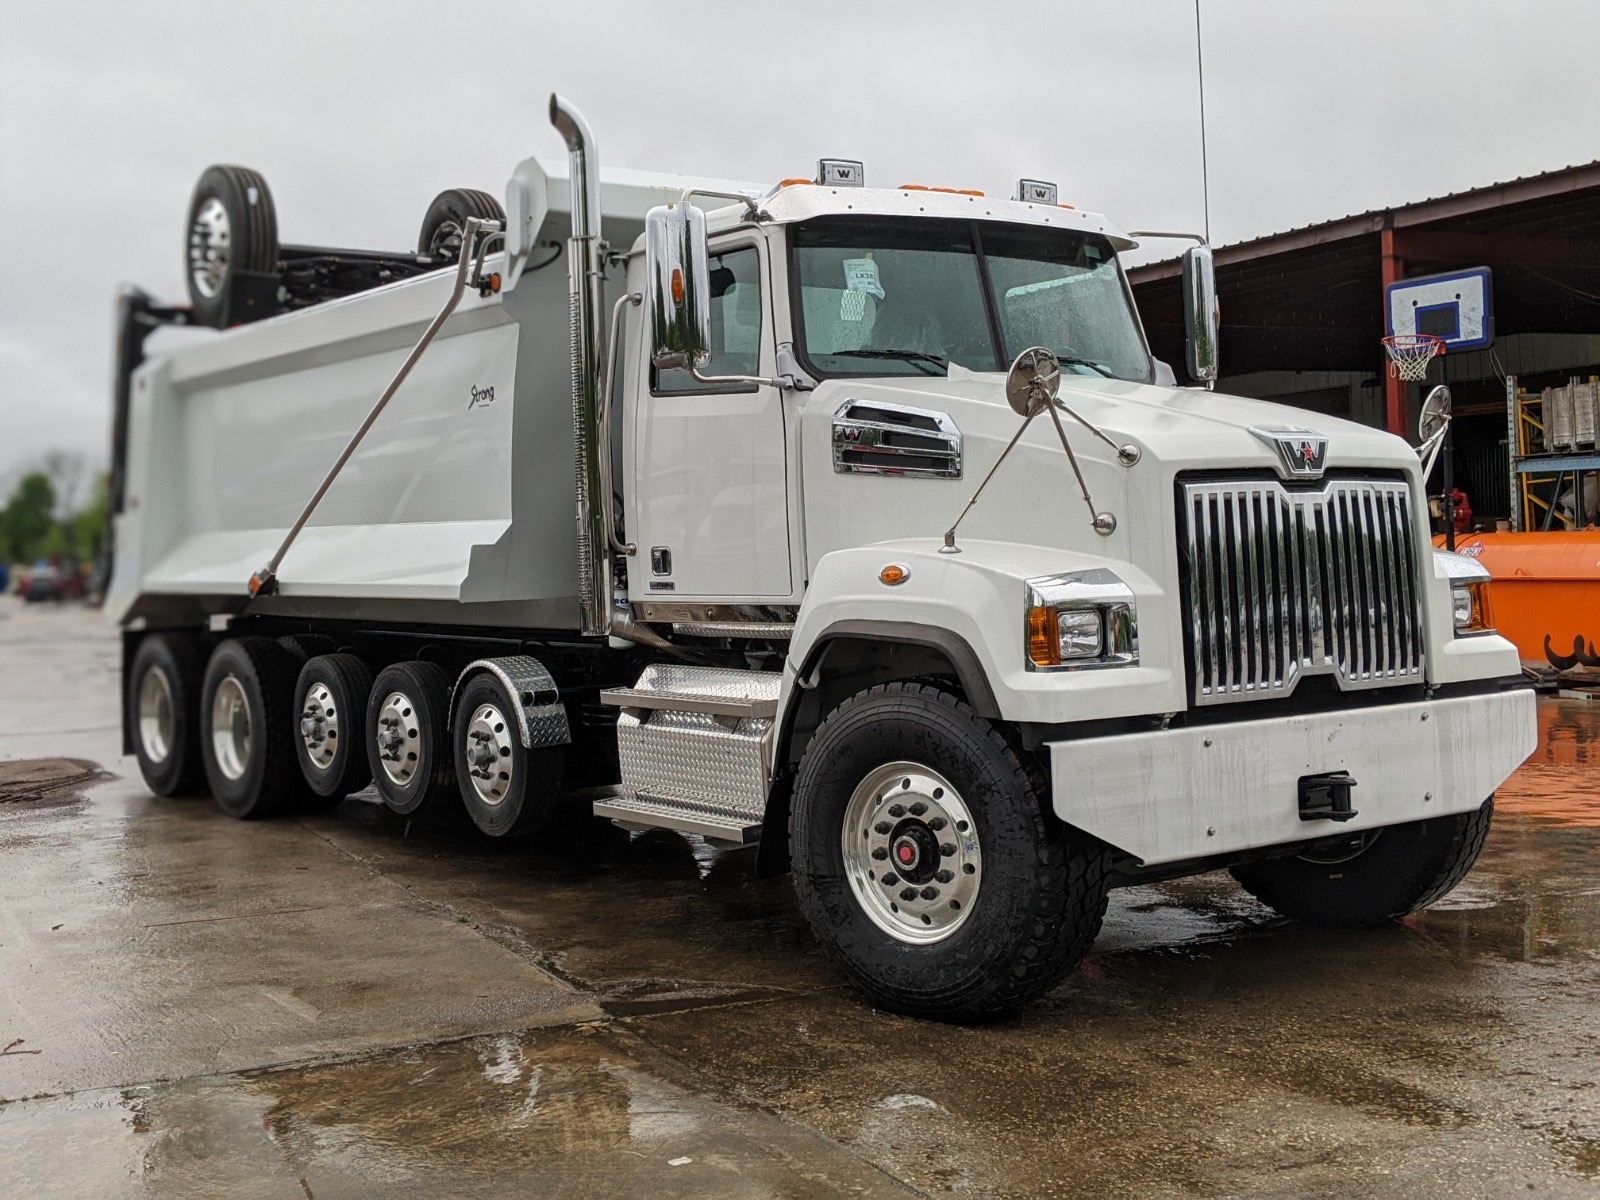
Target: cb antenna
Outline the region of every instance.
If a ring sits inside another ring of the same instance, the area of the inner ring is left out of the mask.
[[[1202,158],[1202,180],[1204,227],[1207,243],[1210,242],[1209,207],[1209,187],[1204,93],[1203,50],[1201,30],[1201,0],[1195,0],[1195,19],[1200,129],[1200,135]]]

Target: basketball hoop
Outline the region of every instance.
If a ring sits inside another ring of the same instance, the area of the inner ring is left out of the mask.
[[[1424,380],[1428,366],[1436,354],[1444,353],[1444,338],[1435,335],[1423,334],[1399,334],[1382,337],[1381,341],[1389,359],[1389,375],[1409,382]]]

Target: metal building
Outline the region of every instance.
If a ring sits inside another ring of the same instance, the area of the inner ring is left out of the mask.
[[[1600,160],[1397,207],[1380,209],[1216,249],[1222,318],[1220,391],[1271,399],[1381,427],[1416,440],[1416,414],[1425,388],[1445,381],[1454,396],[1455,475],[1481,521],[1513,516],[1522,480],[1554,477],[1521,518],[1536,528],[1572,470],[1600,469],[1600,449],[1590,443],[1559,447],[1543,444],[1535,403],[1525,403],[1524,448],[1561,465],[1561,472],[1512,462],[1507,433],[1518,424],[1508,413],[1508,376],[1525,396],[1600,374]],[[1434,361],[1425,384],[1407,385],[1388,376],[1380,339],[1385,331],[1384,286],[1414,276],[1482,265],[1491,268],[1496,341],[1487,349],[1444,355]],[[1182,373],[1184,336],[1178,260],[1135,267],[1129,272],[1153,350]]]

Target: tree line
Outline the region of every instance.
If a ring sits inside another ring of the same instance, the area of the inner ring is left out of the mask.
[[[45,455],[38,469],[23,474],[0,509],[0,563],[30,564],[41,559],[75,558],[81,563],[95,562],[104,547],[108,501],[108,476],[103,472],[92,473],[82,455],[58,452]]]

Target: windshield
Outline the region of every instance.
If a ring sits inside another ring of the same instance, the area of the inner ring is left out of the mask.
[[[1069,372],[1145,382],[1151,379],[1151,363],[1109,240],[1099,234],[997,223],[924,219],[827,217],[795,227],[793,252],[800,304],[800,344],[811,367],[821,376],[944,374],[951,361],[974,371],[1005,370],[1021,350],[1037,344],[1055,351]]]

